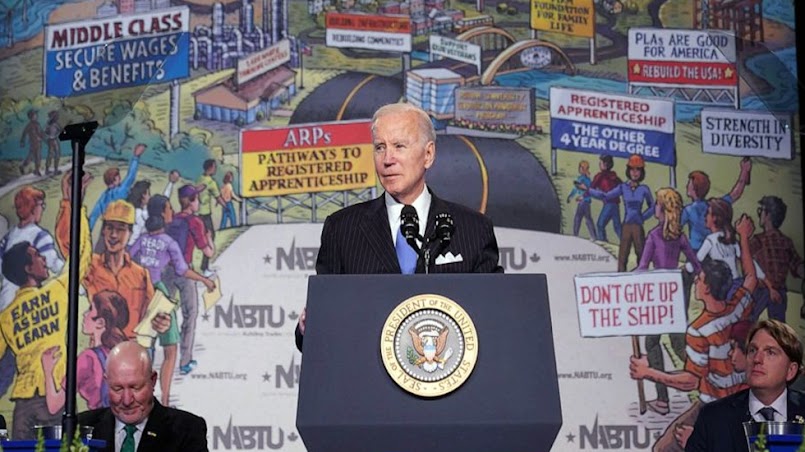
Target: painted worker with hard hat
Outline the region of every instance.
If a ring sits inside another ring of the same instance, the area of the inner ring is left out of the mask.
[[[130,339],[136,338],[134,330],[143,317],[154,294],[154,288],[147,270],[131,259],[126,247],[133,228],[135,217],[135,209],[133,205],[123,200],[115,200],[108,204],[102,216],[101,240],[105,243],[103,253],[94,253],[89,269],[82,282],[91,300],[96,293],[105,290],[112,290],[117,292],[126,300],[130,313],[128,325],[123,330]],[[57,236],[69,236],[69,229],[63,230],[57,227]],[[167,315],[166,323],[170,326],[170,317]]]
[[[628,160],[626,168],[626,181],[607,192],[595,189],[589,189],[589,193],[592,197],[608,201],[622,197],[625,208],[618,257],[618,272],[625,272],[631,246],[635,248],[636,261],[640,262],[645,240],[644,222],[653,216],[654,202],[650,188],[642,183],[645,178],[645,163],[642,157],[638,155],[632,155]],[[589,187],[580,186],[581,190]]]

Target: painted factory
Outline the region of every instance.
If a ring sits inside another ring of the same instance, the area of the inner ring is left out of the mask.
[[[247,0],[239,8],[239,20],[236,26],[225,23],[224,6],[220,3],[213,4],[211,26],[196,26],[191,37],[190,62],[192,69],[204,68],[213,71],[235,68],[235,74],[222,82],[199,90],[193,93],[195,101],[195,118],[235,123],[240,126],[267,118],[296,94],[296,72],[291,68],[299,66],[299,41],[288,34],[288,0],[262,0],[262,27],[255,24],[254,2]]]

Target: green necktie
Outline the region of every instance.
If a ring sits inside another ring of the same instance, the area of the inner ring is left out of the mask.
[[[126,435],[121,446],[121,452],[135,452],[135,442],[134,435],[137,430],[137,425],[126,425],[125,427]]]

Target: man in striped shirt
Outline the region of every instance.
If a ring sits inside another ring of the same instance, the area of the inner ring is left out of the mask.
[[[689,324],[686,335],[686,345],[687,359],[683,370],[670,372],[649,368],[646,356],[630,358],[630,374],[633,379],[646,379],[673,387],[682,391],[699,390],[699,399],[672,423],[655,445],[655,450],[681,450],[685,446],[679,443],[674,435],[677,424],[692,425],[704,404],[733,394],[745,388],[745,374],[734,369],[730,356],[730,338],[733,325],[750,317],[752,306],[752,293],[757,286],[758,282],[748,242],[755,228],[752,220],[744,213],[735,228],[740,235],[741,263],[745,277],[742,285],[729,300],[725,299],[732,280],[731,271],[724,262],[713,260],[702,263],[702,270],[696,277],[694,283],[695,296],[704,303],[704,311]]]

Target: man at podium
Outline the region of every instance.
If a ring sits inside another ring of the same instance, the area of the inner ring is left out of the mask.
[[[436,134],[430,118],[422,109],[407,103],[387,104],[377,110],[372,119],[372,130],[375,169],[385,193],[376,199],[345,208],[329,216],[324,223],[316,266],[317,274],[402,274],[425,273],[490,273],[504,271],[499,264],[499,252],[491,220],[482,214],[463,206],[440,199],[426,186],[425,175],[436,159]],[[303,309],[296,331],[296,346],[301,351],[304,337],[306,313]]]

